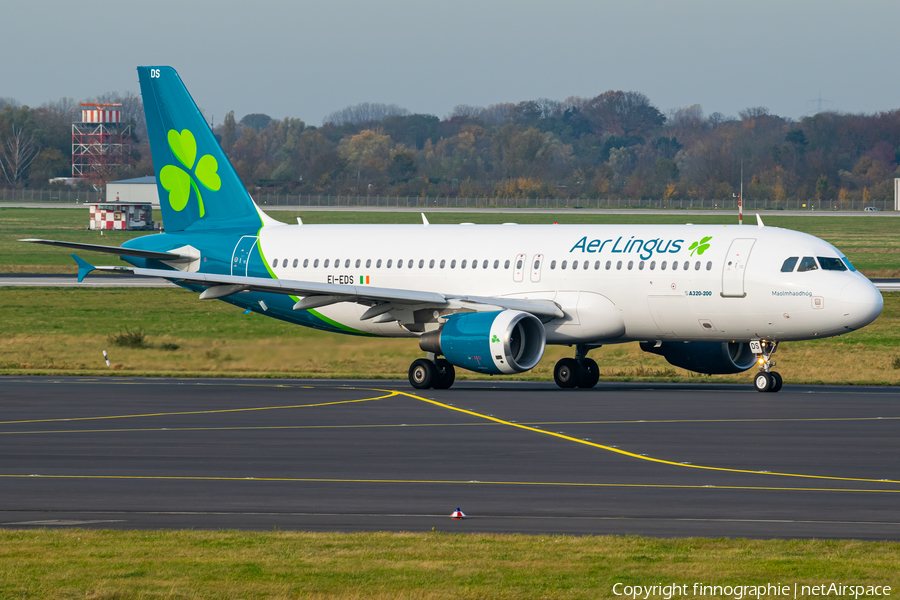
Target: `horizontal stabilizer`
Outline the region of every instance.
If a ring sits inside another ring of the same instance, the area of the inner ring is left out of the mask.
[[[100,252],[124,256],[131,256],[152,259],[170,261],[191,261],[191,257],[174,253],[143,250],[102,245],[72,242],[40,239],[21,239],[17,241],[64,247],[88,251]]]

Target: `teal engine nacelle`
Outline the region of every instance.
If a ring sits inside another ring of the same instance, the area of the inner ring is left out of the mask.
[[[425,351],[444,356],[452,365],[483,373],[494,374],[513,374],[527,371],[535,367],[542,357],[546,343],[544,327],[539,319],[529,313],[511,310],[494,312],[459,313],[448,316],[443,327],[439,330],[423,334],[419,339],[420,347]]]
[[[748,343],[738,342],[663,342],[658,347],[652,342],[643,342],[639,345],[643,351],[661,355],[672,365],[692,371],[707,374],[732,374],[746,371],[756,364],[756,357],[751,351]]]

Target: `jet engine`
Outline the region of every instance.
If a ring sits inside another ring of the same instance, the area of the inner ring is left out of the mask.
[[[756,357],[751,351],[748,343],[740,342],[663,342],[658,346],[653,342],[643,342],[639,345],[643,351],[661,355],[672,365],[696,372],[707,374],[732,374],[745,371],[756,365]]]
[[[512,374],[527,371],[535,367],[542,357],[546,343],[544,327],[540,320],[530,313],[511,310],[494,312],[461,313],[450,315],[441,329],[423,334],[419,339],[420,349],[442,356],[452,365],[483,373],[496,374]]]

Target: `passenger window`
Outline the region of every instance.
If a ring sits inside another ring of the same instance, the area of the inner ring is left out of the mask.
[[[403,260],[401,259],[399,259],[397,263],[397,268],[402,268],[403,266]]]
[[[621,270],[622,268],[623,263],[622,261],[618,261],[616,267],[617,270]]]
[[[800,257],[788,257],[784,262],[781,268],[781,272],[793,272],[794,268],[796,264]]]
[[[678,270],[678,263],[677,261],[673,261],[672,266],[672,270]]]
[[[467,264],[467,259],[466,261],[465,259],[461,261],[461,269],[465,269]]]
[[[800,262],[800,264],[798,268],[798,272],[804,272],[819,269],[813,257],[804,257]]]
[[[594,269],[597,270],[601,269],[600,268],[600,261],[596,261],[594,265]]]
[[[634,261],[629,261],[627,266],[628,270],[632,270],[633,268]]]
[[[361,265],[361,259],[356,259],[355,266],[357,268],[359,268]]]
[[[556,266],[556,262],[554,259],[552,262],[551,260],[550,268],[551,270],[555,270]]]
[[[307,268],[309,263],[309,259],[304,259],[303,264],[303,268]]]
[[[689,261],[684,261],[683,268],[683,270],[689,270]]]
[[[288,259],[283,259],[282,266],[284,268],[286,268],[288,264]]]
[[[452,261],[451,259],[450,267],[451,269],[455,269],[456,265],[456,261],[454,258]]]
[[[407,268],[413,268],[414,262],[414,260],[413,259],[409,259],[407,264]]]
[[[643,270],[644,269],[645,261],[640,261],[638,266],[639,270]]]
[[[847,270],[845,265],[839,258],[825,257],[817,257],[820,265],[823,270],[843,271]]]
[[[273,265],[272,263],[273,268],[277,268],[278,264],[278,260],[277,258],[273,260]]]
[[[607,261],[605,267],[606,270],[610,270],[611,268],[611,261]]]
[[[713,262],[709,261],[706,266],[706,270],[709,271],[712,269],[712,263]]]
[[[433,259],[431,259],[429,263],[429,268],[432,269],[433,269],[435,264],[435,260]]]
[[[330,261],[330,259],[325,259],[323,266],[324,268],[328,268]]]
[[[655,261],[651,261],[650,264],[650,270],[655,270],[656,263]]]
[[[561,269],[565,270],[567,267],[567,262],[565,259],[561,264]]]
[[[440,268],[444,270],[446,262],[445,259],[442,259],[440,262]]]
[[[700,270],[701,265],[700,261],[696,261],[695,266],[695,270]]]
[[[386,264],[386,268],[391,268],[393,263],[392,259],[388,259],[387,263]]]
[[[504,269],[509,269],[510,265],[510,260],[507,259],[504,264]]]
[[[294,259],[292,264],[293,268],[295,268],[297,267],[299,262],[298,259]]]
[[[419,262],[418,266],[420,269],[424,267],[424,259],[420,259]]]
[[[478,265],[478,263],[477,259],[472,261],[472,267],[470,268],[476,269]]]
[[[499,267],[499,260],[496,260],[496,258],[493,264],[493,268],[495,269],[498,269]]]
[[[351,263],[351,260],[346,258],[344,266],[345,268],[349,268]]]
[[[483,263],[482,268],[487,269],[488,267],[488,260],[484,260]]]
[[[365,265],[367,269],[371,267],[371,259],[367,259]]]
[[[666,270],[667,262],[668,261],[662,261],[660,266],[661,268],[661,270]]]
[[[578,261],[573,261],[572,266],[573,271],[578,269]]]
[[[540,260],[535,260],[533,267],[533,270],[536,271],[540,268]]]
[[[319,259],[315,259],[314,262],[313,267],[316,268],[318,267],[319,263]]]
[[[382,263],[382,259],[378,259],[376,263],[376,268],[381,268]]]
[[[516,269],[518,270],[522,269],[523,263],[524,262],[520,259],[518,259],[516,265]]]

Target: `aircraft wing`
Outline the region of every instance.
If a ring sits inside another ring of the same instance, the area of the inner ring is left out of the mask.
[[[224,275],[131,267],[106,266],[95,267],[73,254],[79,265],[79,282],[93,269],[168,279],[174,282],[185,282],[205,286],[206,290],[200,295],[200,299],[214,299],[246,291],[256,291],[303,297],[294,306],[295,310],[311,309],[341,302],[353,302],[372,306],[362,317],[364,320],[388,313],[395,304],[397,308],[410,307],[461,308],[467,305],[483,308],[490,307],[523,311],[542,317],[560,318],[565,315],[557,304],[549,300],[532,300],[464,295],[370,286],[361,286],[241,276]]]

